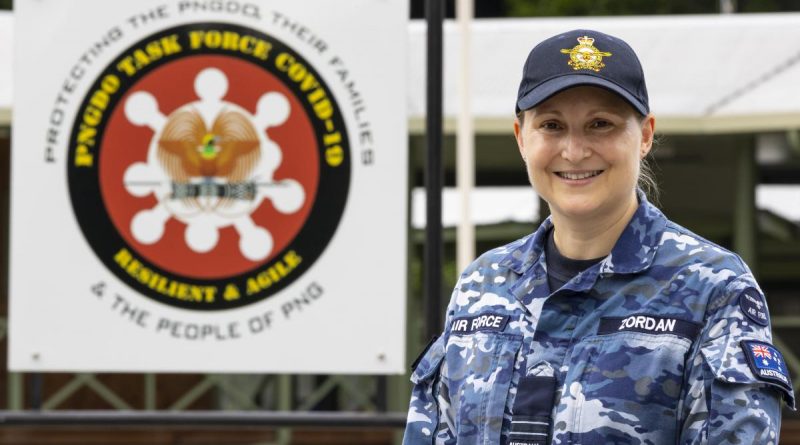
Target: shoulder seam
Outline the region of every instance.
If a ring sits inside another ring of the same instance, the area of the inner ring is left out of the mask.
[[[670,220],[667,220],[666,228],[672,229],[684,235],[691,236],[702,242],[707,244],[712,247],[717,248],[733,257],[740,267],[747,273],[751,274],[749,268],[739,255],[735,252],[720,245],[701,236],[687,228],[680,225]]]

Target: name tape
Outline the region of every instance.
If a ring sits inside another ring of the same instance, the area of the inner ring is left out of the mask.
[[[480,331],[483,332],[502,332],[511,317],[507,315],[493,314],[484,314],[472,317],[465,317],[454,319],[451,323],[450,328],[451,334],[467,334]]]
[[[626,317],[607,317],[601,318],[598,334],[603,335],[611,334],[622,331],[628,331],[652,334],[670,334],[683,337],[693,341],[702,329],[700,324],[677,318],[643,314],[637,314]]]

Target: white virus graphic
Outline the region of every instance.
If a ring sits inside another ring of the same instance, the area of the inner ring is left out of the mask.
[[[274,180],[272,175],[282,162],[282,152],[278,144],[268,138],[266,129],[284,124],[290,113],[290,103],[282,93],[268,91],[258,99],[255,116],[236,104],[223,100],[228,89],[228,79],[222,71],[214,68],[206,68],[195,77],[194,90],[200,100],[186,104],[166,116],[160,112],[156,98],[148,92],[136,92],[126,100],[124,106],[125,116],[133,125],[149,127],[154,133],[148,149],[147,161],[134,163],[126,170],[123,180],[127,192],[136,197],[154,196],[158,202],[154,207],[138,212],[131,220],[131,231],[137,241],[149,245],[159,242],[164,234],[166,224],[172,217],[186,224],[184,239],[190,249],[198,253],[211,252],[218,243],[220,229],[233,225],[239,236],[239,250],[244,257],[252,261],[263,260],[271,254],[274,244],[272,234],[264,227],[256,225],[251,216],[264,199],[270,199],[275,210],[288,215],[299,210],[305,202],[305,193],[300,183],[294,179]]]

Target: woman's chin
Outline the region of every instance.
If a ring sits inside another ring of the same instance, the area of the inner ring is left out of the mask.
[[[557,203],[555,206],[551,205],[551,211],[567,218],[583,218],[592,217],[598,214],[599,209],[600,209],[596,202],[592,202],[584,200],[567,200],[569,201]]]

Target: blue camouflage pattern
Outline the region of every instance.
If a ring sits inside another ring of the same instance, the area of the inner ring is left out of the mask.
[[[778,444],[782,398],[794,410],[792,387],[758,378],[749,367],[742,345],[744,339],[772,344],[769,323],[745,315],[741,309],[766,301],[750,270],[738,256],[670,221],[639,192],[640,206],[608,256],[552,293],[548,287],[544,251],[546,236],[552,225],[549,218],[531,235],[483,254],[462,273],[449,302],[444,333],[426,350],[412,374],[413,389],[403,444],[514,445],[565,444]],[[516,396],[523,378],[526,388],[552,384],[552,401]],[[752,296],[745,305],[738,300],[743,293]]]

